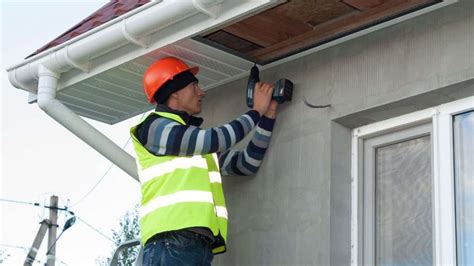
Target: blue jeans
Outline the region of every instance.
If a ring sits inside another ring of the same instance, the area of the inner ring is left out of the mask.
[[[189,231],[181,230],[179,231],[167,232],[157,239],[146,244],[143,252],[143,266],[154,266],[195,265],[210,266],[213,259],[213,255],[211,247],[211,240],[199,234]]]

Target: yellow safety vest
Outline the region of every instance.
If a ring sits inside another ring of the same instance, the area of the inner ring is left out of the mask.
[[[214,254],[225,252],[225,245],[227,238],[227,223],[228,219],[217,155],[211,154],[188,156],[158,156],[151,153],[139,142],[136,136],[136,129],[146,118],[130,130],[137,157],[137,166],[141,187],[142,196],[140,210],[141,241],[144,245],[151,237],[159,233],[193,227],[205,227],[210,229],[217,240],[212,249]],[[156,112],[151,113],[172,120],[184,125],[186,124],[178,115],[166,112]]]

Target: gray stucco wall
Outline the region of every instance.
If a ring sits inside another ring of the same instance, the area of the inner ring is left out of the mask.
[[[281,105],[271,145],[257,177],[224,177],[224,187],[230,216],[228,252],[215,258],[215,265],[348,265],[350,261],[350,160],[351,128],[421,109],[474,94],[474,1],[466,0],[453,5],[305,57],[278,66],[260,73],[263,80],[275,80],[279,78],[290,78],[295,84],[294,101]],[[205,126],[214,126],[231,120],[247,110],[244,99],[246,78],[207,92],[204,109],[202,115],[206,120]],[[301,102],[304,95],[310,103],[333,105],[328,109],[310,109]]]

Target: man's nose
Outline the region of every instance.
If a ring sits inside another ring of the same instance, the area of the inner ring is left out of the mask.
[[[199,86],[198,88],[198,95],[203,98],[205,97],[205,93]]]

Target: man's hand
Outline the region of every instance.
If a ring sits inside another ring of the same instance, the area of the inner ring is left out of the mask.
[[[265,114],[266,114],[267,111],[269,107],[273,91],[273,84],[266,83],[262,82],[258,82],[255,86],[254,95],[254,105],[253,109],[257,111],[258,111],[261,116]]]

